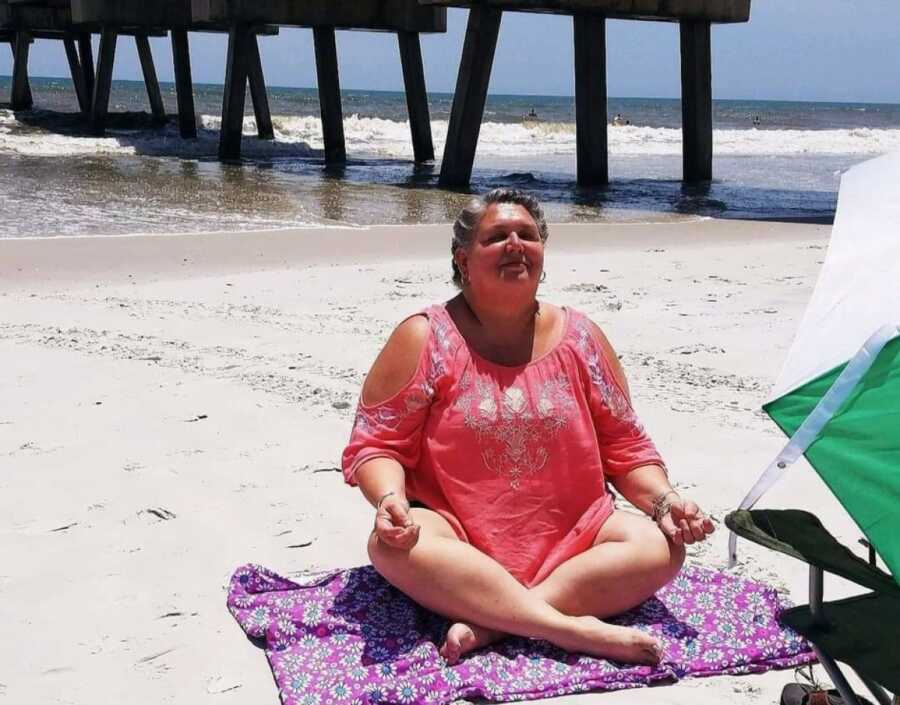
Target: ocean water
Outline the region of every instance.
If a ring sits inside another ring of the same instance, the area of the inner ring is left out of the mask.
[[[609,127],[611,185],[601,189],[580,189],[575,182],[574,98],[539,96],[489,96],[470,190],[446,191],[437,184],[452,95],[429,94],[437,164],[414,165],[403,93],[350,90],[343,93],[348,165],[340,169],[324,167],[317,95],[314,89],[269,88],[276,141],[256,140],[251,105],[245,120],[244,158],[237,164],[221,164],[216,158],[222,87],[197,84],[194,95],[201,129],[197,140],[181,140],[174,117],[162,128],[151,127],[143,83],[114,81],[109,132],[101,139],[86,134],[68,79],[31,79],[36,109],[16,114],[0,105],[0,237],[223,231],[339,224],[444,222],[452,218],[469,193],[509,184],[537,193],[553,221],[652,221],[703,217],[736,218],[827,219],[833,215],[841,172],[854,164],[900,146],[900,105],[727,101],[714,102],[714,182],[701,187],[681,184],[680,101],[664,99],[609,99],[609,114],[630,123]],[[175,113],[174,85],[161,84],[168,110]],[[9,95],[9,78],[0,77],[0,101]]]

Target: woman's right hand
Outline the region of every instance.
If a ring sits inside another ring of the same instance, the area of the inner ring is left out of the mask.
[[[376,512],[374,531],[379,541],[387,545],[398,549],[407,551],[413,548],[418,540],[420,527],[412,521],[408,502],[400,497],[392,494],[384,498]]]

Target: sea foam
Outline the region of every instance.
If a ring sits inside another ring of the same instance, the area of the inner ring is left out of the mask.
[[[204,157],[216,155],[220,122],[219,116],[201,115],[198,140],[182,140],[173,122],[161,129],[143,130],[109,130],[105,137],[84,136],[20,123],[10,110],[0,110],[0,151],[31,156],[107,154],[142,154],[164,156]],[[716,129],[713,136],[715,154],[723,156],[762,156],[874,154],[900,149],[900,129],[853,128],[817,130],[778,129]],[[526,121],[521,123],[484,122],[481,128],[478,146],[479,155],[500,158],[576,154],[576,136],[574,123]],[[344,119],[344,131],[348,152],[366,156],[413,158],[409,123],[353,114]],[[272,118],[276,139],[272,142],[245,138],[243,148],[246,157],[320,157],[323,147],[321,121],[317,116],[276,116]],[[634,126],[609,126],[609,153],[625,156],[681,155],[682,135],[680,129]],[[434,120],[432,128],[437,155],[441,153],[449,124],[444,120]],[[250,138],[257,131],[254,118],[246,117],[243,130]]]

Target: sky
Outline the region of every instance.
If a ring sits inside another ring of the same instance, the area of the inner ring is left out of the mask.
[[[900,103],[900,1],[890,0],[753,0],[750,23],[713,26],[713,96],[719,99],[786,100]],[[574,91],[572,24],[570,17],[504,13],[489,91],[496,94],[572,95]],[[607,24],[607,60],[608,94],[613,97],[680,97],[680,79],[678,29],[676,24],[610,20]],[[337,32],[341,87],[374,90],[401,90],[403,86],[396,37],[385,33]],[[312,31],[307,29],[282,29],[281,36],[259,38],[264,69],[269,86],[316,86]],[[467,11],[450,9],[447,34],[421,36],[428,91],[453,92],[465,30]],[[208,83],[223,83],[226,39],[223,35],[191,34],[194,81]],[[33,76],[67,76],[68,70],[62,44],[39,39],[32,48],[29,70]],[[140,79],[141,75],[133,40],[120,38],[114,77],[118,79]],[[151,39],[160,80],[172,81],[171,49],[167,39]],[[0,50],[0,75],[11,74],[11,53]]]

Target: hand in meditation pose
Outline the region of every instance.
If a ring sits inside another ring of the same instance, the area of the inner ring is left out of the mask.
[[[566,650],[624,662],[654,664],[662,658],[661,645],[648,634],[602,621],[639,605],[675,576],[684,561],[684,545],[705,539],[714,527],[694,502],[681,498],[669,483],[663,461],[632,409],[627,383],[614,352],[599,327],[578,311],[536,300],[543,271],[547,225],[538,202],[522,192],[499,189],[471,202],[456,220],[451,248],[453,279],[462,292],[446,304],[434,305],[400,323],[375,361],[363,387],[353,431],[342,460],[346,481],[359,487],[377,511],[368,549],[373,566],[385,579],[421,605],[452,620],[440,653],[452,665],[464,654],[509,635],[545,639]],[[608,484],[648,517],[616,509]]]

